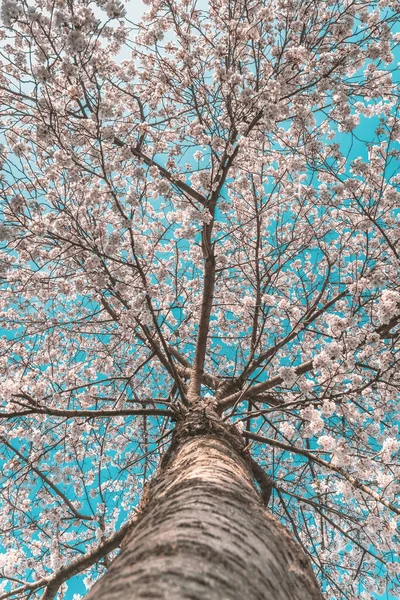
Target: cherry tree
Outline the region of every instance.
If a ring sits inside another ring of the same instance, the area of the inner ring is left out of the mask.
[[[395,68],[400,3],[388,0],[150,0],[141,22],[133,23],[120,0],[2,0],[0,96],[1,100],[0,261],[2,339],[0,349],[1,526],[0,598],[102,598],[317,599],[372,599],[375,593],[399,589],[399,441],[398,437],[400,284],[399,99]]]

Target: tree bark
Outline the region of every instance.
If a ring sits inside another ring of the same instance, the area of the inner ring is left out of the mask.
[[[94,586],[85,600],[184,600],[321,600],[322,598],[308,559],[283,526],[265,510],[254,484],[251,463],[246,454],[241,437],[233,426],[227,426],[211,408],[193,409],[178,423],[169,449],[162,460],[158,473],[149,485],[141,502],[139,517],[123,542],[120,553],[112,563],[108,571]]]

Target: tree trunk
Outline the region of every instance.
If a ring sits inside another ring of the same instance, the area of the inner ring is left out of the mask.
[[[321,595],[308,559],[281,524],[265,510],[253,482],[253,476],[241,437],[233,426],[226,426],[212,409],[197,409],[189,412],[177,426],[169,449],[162,460],[158,473],[149,485],[142,501],[138,518],[124,540],[120,553],[112,563],[108,571],[94,586],[85,600],[158,600],[321,600]]]

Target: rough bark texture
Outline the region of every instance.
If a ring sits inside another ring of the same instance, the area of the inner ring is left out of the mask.
[[[169,450],[163,460],[157,475],[149,486],[143,500],[140,516],[126,536],[119,556],[114,560],[105,576],[92,588],[85,600],[140,600],[144,599],[195,600],[321,600],[322,596],[316,583],[308,560],[280,523],[265,510],[254,484],[250,463],[243,449],[241,438],[234,429],[226,427],[211,409],[193,411],[178,425]]]

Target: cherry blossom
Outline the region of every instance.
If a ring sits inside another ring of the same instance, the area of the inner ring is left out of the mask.
[[[263,469],[272,486],[267,508],[285,524],[311,561],[326,598],[371,599],[374,594],[399,590],[399,378],[400,266],[399,188],[400,122],[397,82],[399,4],[393,0],[309,3],[302,0],[211,0],[200,4],[191,0],[146,0],[146,11],[139,24],[131,22],[128,5],[114,0],[35,1],[3,0],[1,11],[0,284],[1,288],[0,391],[1,531],[7,533],[0,553],[1,597],[39,598],[47,588],[62,597],[75,567],[87,589],[105,573],[116,554],[149,479],[154,476],[178,422],[191,404],[217,412],[243,439],[250,457]]]

